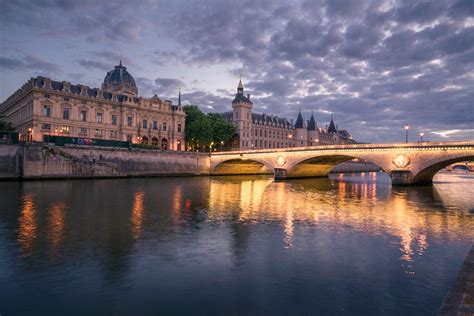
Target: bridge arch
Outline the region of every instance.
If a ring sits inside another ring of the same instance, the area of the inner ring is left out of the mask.
[[[356,158],[364,160],[377,166],[384,172],[389,173],[386,166],[384,165],[384,161],[379,161],[376,159],[359,155],[333,154],[316,155],[307,157],[297,160],[288,165],[286,177],[289,178],[312,177],[319,177],[326,176],[338,165],[344,162],[350,161]]]
[[[412,171],[413,177],[412,183],[414,184],[431,183],[436,173],[452,164],[469,160],[474,160],[474,154],[461,155],[457,155],[439,156],[435,158],[423,161],[418,168]]]
[[[231,158],[218,162],[212,169],[211,174],[216,175],[248,175],[269,174],[273,174],[273,166],[267,162],[259,159],[235,158]]]

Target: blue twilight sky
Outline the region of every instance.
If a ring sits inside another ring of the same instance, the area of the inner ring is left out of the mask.
[[[185,103],[197,104],[205,111],[228,111],[240,76],[254,103],[254,111],[296,119],[299,108],[307,120],[313,110],[318,126],[325,127],[332,114],[338,127],[350,130],[356,140],[368,142],[404,141],[404,124],[410,123],[412,139],[423,129],[427,140],[453,140],[474,139],[474,0],[404,1],[381,0],[237,1],[214,0],[191,1],[99,1],[84,0],[66,1],[56,0],[14,1],[0,0],[0,100],[4,100],[31,77],[38,75],[99,87],[108,71],[121,60],[136,79],[140,94],[147,97],[155,94],[175,101],[180,87]]]

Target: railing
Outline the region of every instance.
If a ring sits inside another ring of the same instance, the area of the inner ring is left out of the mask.
[[[339,145],[310,146],[302,147],[272,148],[262,149],[240,150],[221,152],[212,152],[212,155],[250,154],[257,153],[267,153],[305,151],[324,151],[341,150],[345,151],[352,150],[379,150],[388,149],[392,150],[397,149],[416,149],[439,148],[447,148],[445,147],[456,148],[464,147],[469,148],[474,148],[474,141],[453,141],[451,142],[421,142],[405,143],[383,144],[361,144]]]

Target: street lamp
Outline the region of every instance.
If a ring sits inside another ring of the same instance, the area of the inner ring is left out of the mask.
[[[28,129],[28,141],[31,141],[32,139],[32,129],[30,126]]]
[[[405,125],[406,139],[406,143],[408,143],[408,135],[409,125],[407,124]]]
[[[419,135],[420,135],[420,141],[422,144],[423,140],[424,133],[422,130]]]

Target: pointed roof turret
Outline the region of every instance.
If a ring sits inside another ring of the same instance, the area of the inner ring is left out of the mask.
[[[244,88],[241,80],[240,78],[237,90],[237,93],[233,101],[232,100],[233,105],[235,103],[241,103],[239,102],[245,103],[252,104],[252,103],[249,98],[249,97],[244,96],[244,92],[243,94]]]
[[[317,126],[316,121],[315,122],[313,111],[312,111],[310,119],[308,123],[308,130],[316,130]]]
[[[333,134],[337,133],[337,130],[333,121],[333,118],[331,114],[331,119],[328,129],[328,133]]]
[[[179,88],[178,102],[178,106],[181,106],[181,93]]]
[[[304,123],[303,118],[301,114],[301,113],[300,109],[299,112],[295,125],[295,129],[302,128],[304,128]]]

